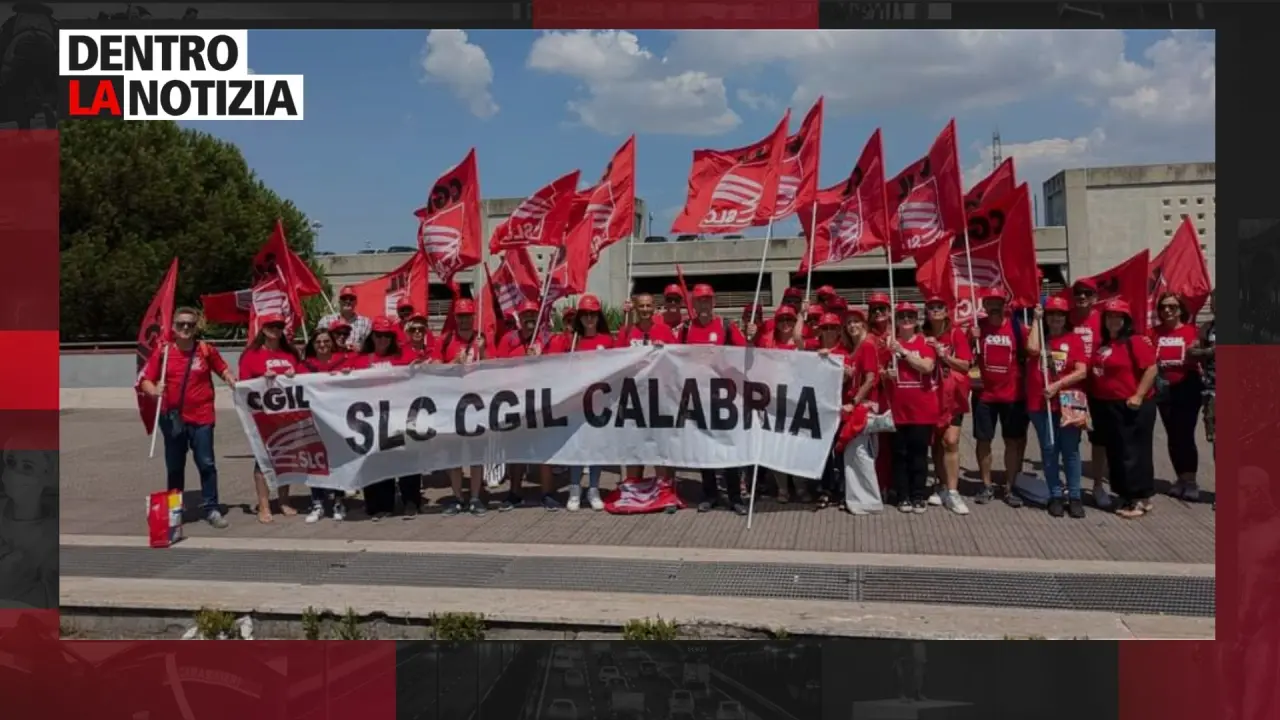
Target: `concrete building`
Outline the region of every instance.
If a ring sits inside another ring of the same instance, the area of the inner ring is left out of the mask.
[[[1215,273],[1216,167],[1214,163],[1173,164],[1088,168],[1062,171],[1043,183],[1046,225],[1065,227],[1067,260],[1072,278],[1092,275],[1112,267],[1144,249],[1159,252],[1171,238],[1184,216],[1189,216],[1197,229],[1211,274]]]

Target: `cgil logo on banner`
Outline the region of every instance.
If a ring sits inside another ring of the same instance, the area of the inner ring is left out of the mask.
[[[65,84],[65,118],[117,118],[127,120],[303,120],[303,75],[257,75],[248,66],[248,30],[59,30],[59,71]]]

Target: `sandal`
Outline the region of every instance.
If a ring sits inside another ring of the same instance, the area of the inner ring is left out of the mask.
[[[274,517],[270,511],[269,507],[264,509],[260,506],[257,512],[257,518],[259,523],[266,524],[272,523],[274,521]]]
[[[831,503],[830,498],[824,495],[820,495],[818,499],[816,505],[815,510],[821,510],[825,509],[829,507]]]
[[[1142,517],[1147,512],[1143,507],[1141,503],[1135,503],[1118,509],[1115,513],[1118,516],[1127,519],[1134,519]]]

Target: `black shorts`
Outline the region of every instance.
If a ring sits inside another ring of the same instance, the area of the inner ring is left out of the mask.
[[[1000,427],[1002,438],[1006,440],[1022,440],[1026,438],[1029,424],[1029,418],[1024,401],[1005,403],[988,403],[980,401],[975,394],[972,400],[973,432],[975,441],[990,442],[995,438],[997,423]]]
[[[952,416],[950,423],[950,427],[962,427],[965,415],[964,413],[959,413]]]

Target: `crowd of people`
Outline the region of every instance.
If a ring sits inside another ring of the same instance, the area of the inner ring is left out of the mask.
[[[361,317],[349,287],[339,293],[339,312],[321,319],[302,350],[289,337],[284,316],[263,316],[234,373],[215,347],[200,340],[201,313],[188,307],[175,311],[167,353],[155,352],[142,373],[140,391],[162,398],[159,427],[164,443],[169,489],[182,491],[188,454],[200,474],[203,517],[216,528],[227,527],[220,507],[214,449],[214,376],[226,382],[310,373],[349,373],[377,367],[461,363],[642,345],[717,344],[819,353],[843,363],[842,420],[822,477],[815,482],[770,472],[778,503],[797,501],[863,515],[895,506],[899,512],[921,514],[933,505],[963,516],[971,512],[960,488],[960,441],[966,415],[970,416],[981,484],[970,500],[981,505],[997,500],[1021,508],[1026,494],[1017,489],[1030,428],[1034,428],[1041,455],[1048,514],[1085,518],[1081,438],[1091,441],[1092,505],[1132,520],[1149,513],[1156,490],[1153,441],[1156,421],[1162,422],[1176,479],[1169,493],[1189,502],[1199,499],[1196,431],[1201,415],[1213,441],[1215,337],[1213,322],[1198,328],[1181,297],[1166,293],[1157,300],[1158,321],[1147,334],[1135,333],[1134,310],[1123,299],[1098,300],[1098,289],[1087,278],[1072,285],[1070,297],[1045,297],[1036,308],[1013,310],[1000,290],[984,291],[976,325],[964,330],[954,321],[955,309],[944,297],[926,297],[922,306],[872,292],[865,308],[850,305],[829,286],[819,287],[813,302],[791,287],[768,318],[762,308],[747,307],[738,322],[717,313],[715,290],[709,285],[668,285],[661,298],[641,292],[624,305],[622,327],[612,328],[597,296],[584,295],[562,311],[562,330],[535,340],[542,308],[533,300],[518,305],[496,337],[484,337],[472,299],[455,300],[447,328],[434,336],[425,310],[404,301],[394,317]],[[568,500],[563,506],[554,492],[563,467],[506,465],[503,511],[529,504],[552,510],[603,509],[600,467],[568,468]],[[423,509],[422,475],[380,479],[362,488],[363,510],[375,522],[400,512],[411,518]],[[698,512],[721,507],[746,515],[744,469],[702,470]],[[448,470],[454,498],[444,514],[487,513],[485,466]],[[260,468],[254,467],[258,520],[272,523],[274,511],[293,516],[288,487],[280,487],[274,503]],[[347,498],[341,493],[313,488],[307,522],[348,517]],[[996,473],[992,445],[998,431],[1003,441],[1002,473]],[[639,477],[648,469],[621,467],[621,477]],[[677,469],[658,465],[654,474],[673,479]]]

